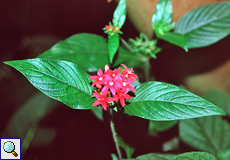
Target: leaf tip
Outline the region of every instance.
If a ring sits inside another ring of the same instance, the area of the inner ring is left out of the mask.
[[[188,47],[186,46],[184,46],[184,49],[187,53],[188,51]]]

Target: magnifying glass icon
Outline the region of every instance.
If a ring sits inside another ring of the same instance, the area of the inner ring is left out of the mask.
[[[3,147],[4,151],[8,153],[12,153],[16,158],[18,155],[14,150],[15,150],[15,146],[13,142],[9,141],[8,141],[4,143]]]

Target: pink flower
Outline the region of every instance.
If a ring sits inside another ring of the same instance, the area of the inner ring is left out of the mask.
[[[131,99],[131,97],[128,93],[127,95],[126,92],[127,90],[124,88],[120,89],[119,88],[116,92],[118,93],[114,96],[114,100],[120,100],[120,103],[123,108],[125,104],[125,99]]]
[[[107,109],[107,102],[111,102],[115,100],[114,99],[110,97],[107,97],[107,93],[105,92],[103,93],[102,94],[102,95],[97,93],[93,93],[93,95],[98,99],[91,105],[93,106],[97,106],[101,104],[103,109],[106,111]]]
[[[108,65],[105,65],[105,70],[103,75],[103,70],[99,69],[96,76],[91,76],[89,79],[93,80],[92,86],[96,86],[96,90],[95,88],[93,95],[98,99],[91,105],[96,106],[101,105],[104,110],[106,111],[108,106],[112,105],[111,104],[110,102],[112,102],[116,101],[115,104],[119,104],[119,101],[122,107],[124,107],[125,103],[125,99],[131,99],[130,95],[126,93],[128,89],[134,92],[136,92],[135,88],[131,85],[136,78],[138,78],[136,74],[132,73],[134,72],[132,68],[127,68],[124,64],[120,64],[124,67],[124,69],[118,68],[120,69],[111,70]]]
[[[108,75],[106,74],[105,76],[107,80],[107,81],[105,85],[102,90],[102,92],[108,92],[109,88],[111,92],[114,96],[116,93],[116,91],[117,89],[122,87],[121,84],[117,83],[117,82],[120,77],[120,75],[117,75],[113,78],[112,78]]]
[[[137,75],[133,73],[133,71],[134,73],[133,68],[127,68],[124,64],[120,64],[126,69],[121,71],[123,72],[121,74],[123,75],[123,79],[124,78],[132,79],[134,81],[136,80],[134,79],[139,77]]]
[[[96,84],[104,84],[106,81],[105,75],[103,75],[103,72],[100,68],[97,73],[97,76],[92,76],[88,78],[95,81],[92,83],[92,87]]]
[[[131,85],[133,82],[134,81],[130,79],[126,80],[122,79],[120,82],[122,86],[122,88],[125,88],[126,90],[129,89],[134,92],[136,92],[135,88]]]
[[[118,75],[121,69],[122,68],[116,69],[114,71],[109,69],[109,67],[107,64],[105,67],[105,74],[107,74],[111,76],[113,78],[117,75]]]

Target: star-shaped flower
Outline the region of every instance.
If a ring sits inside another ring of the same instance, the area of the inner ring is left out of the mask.
[[[95,81],[92,83],[92,87],[97,84],[104,84],[106,81],[105,75],[104,75],[102,70],[100,68],[97,73],[97,76],[92,76],[88,78]]]
[[[108,97],[107,98],[107,93],[106,92],[102,92],[102,95],[98,93],[93,93],[93,95],[98,99],[91,105],[93,106],[97,106],[101,104],[103,109],[106,111],[107,109],[107,103],[110,102],[114,101],[114,98]]]

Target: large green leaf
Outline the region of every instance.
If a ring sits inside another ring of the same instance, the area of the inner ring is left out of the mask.
[[[113,34],[115,35],[109,35],[108,40],[109,57],[110,64],[111,63],[113,62],[113,59],[118,49],[119,45],[119,35],[117,34]]]
[[[150,153],[148,154],[142,155],[137,157],[136,160],[170,160],[176,155],[170,154],[160,154],[154,153]]]
[[[125,107],[125,113],[147,119],[159,121],[164,121],[182,119],[192,118],[213,115],[223,115],[226,113],[222,110],[204,99],[174,85],[166,83],[160,82],[148,82],[143,84],[142,84],[136,88],[136,92],[135,97],[128,101],[131,103]]]
[[[168,42],[178,46],[182,48],[187,52],[188,50],[187,45],[186,47],[184,36],[180,34],[172,32],[167,32],[165,33],[158,33],[156,34],[158,38],[162,39]]]
[[[186,14],[181,18],[180,18],[175,27],[175,32],[182,34],[185,36],[185,41],[188,48],[195,48],[207,46],[217,42],[218,41],[227,36],[230,32],[230,2],[221,2],[219,3],[215,3],[202,6],[195,9],[191,11]]]
[[[157,5],[155,11],[155,12],[152,18],[152,25],[155,31],[158,32],[160,30],[166,31],[166,32],[170,30],[174,26],[172,26],[168,28],[168,25],[169,27],[172,20],[172,7],[171,0],[160,0]]]
[[[92,95],[93,88],[91,87],[89,77],[90,75],[73,63],[64,61],[48,59],[37,58],[33,59],[14,61],[9,61],[5,63],[13,67],[22,73],[34,86],[47,95],[52,98],[62,102],[72,108],[77,109],[90,109],[94,108],[92,105],[93,102]]]
[[[91,72],[96,71],[101,68],[102,68],[106,65],[104,64],[109,64],[108,57],[108,45],[106,39],[100,36],[94,34],[80,33],[82,34],[77,34],[70,37],[63,41],[61,41],[56,44],[51,48],[39,56],[37,57],[40,58],[45,58],[50,59],[63,60],[75,63],[76,64],[85,70]]]
[[[211,116],[209,117],[205,117],[194,119],[184,120],[180,122],[179,127],[180,136],[184,142],[200,150],[203,150],[216,155],[219,151],[223,151],[229,148],[230,148],[230,126],[227,121],[223,120],[220,116]]]
[[[226,112],[226,114],[230,116],[230,97],[226,94],[218,90],[209,90],[205,92],[203,97],[207,100],[221,108]]]
[[[218,153],[217,157],[218,157],[219,160],[229,160],[230,158],[230,149],[223,151]]]
[[[126,0],[120,0],[120,2],[119,2],[117,7],[114,12],[113,17],[113,25],[119,28],[121,28],[123,25],[125,21],[126,17]]]
[[[61,60],[68,61],[76,64],[86,71],[89,72],[95,72],[99,69],[100,69],[104,68],[105,64],[109,64],[109,59],[108,44],[106,39],[98,35],[86,33],[81,33],[72,36],[63,41],[59,42],[51,48],[39,56],[37,57],[39,58],[43,58]],[[130,67],[143,66],[143,61],[142,57],[134,56],[134,54],[121,47],[119,47],[118,51],[118,55],[117,57],[114,61],[114,65],[117,66],[123,63]]]
[[[216,157],[208,153],[204,152],[189,152],[187,153],[181,154],[176,156],[171,159],[172,160],[217,160]]]

